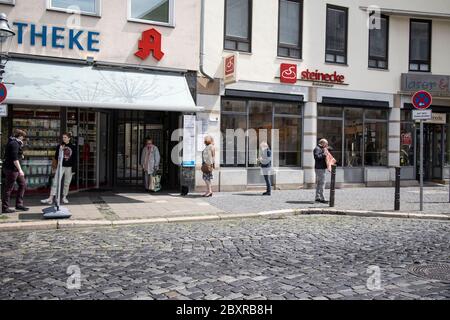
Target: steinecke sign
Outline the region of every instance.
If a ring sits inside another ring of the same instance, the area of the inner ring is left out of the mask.
[[[49,47],[61,49],[67,48],[71,50],[76,49],[82,51],[99,52],[98,44],[100,43],[99,38],[100,34],[99,32],[89,31],[78,29],[73,29],[61,27],[44,25],[38,26],[32,23],[14,22],[13,24],[17,29],[17,34],[16,36],[19,46],[27,42],[32,46],[39,45],[43,47]]]

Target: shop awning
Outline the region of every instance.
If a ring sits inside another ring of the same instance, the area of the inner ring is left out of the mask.
[[[88,65],[79,65],[31,61],[9,61],[6,66],[4,82],[7,83],[8,95],[6,103],[15,104],[50,106],[81,107],[117,109],[144,110],[191,112],[201,110],[195,104],[184,76],[160,73],[150,73],[96,68]]]

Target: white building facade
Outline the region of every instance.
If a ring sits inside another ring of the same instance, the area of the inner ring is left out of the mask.
[[[195,102],[199,52],[200,4],[197,0],[160,0],[156,1],[140,0],[0,0],[0,11],[8,16],[9,24],[15,33],[4,78],[8,91],[8,117],[3,119],[3,145],[14,128],[24,129],[29,133],[23,165],[28,182],[28,192],[47,193],[50,183],[51,162],[62,132],[70,132],[77,149],[78,159],[71,187],[72,191],[96,188],[126,188],[135,187],[143,190],[143,174],[140,165],[140,154],[146,138],[152,138],[160,151],[162,159],[159,169],[163,172],[163,186],[170,190],[178,189],[183,182],[180,167],[171,161],[171,151],[179,141],[172,141],[172,133],[183,125],[183,115],[195,114],[198,108]]]
[[[448,59],[450,50],[450,2],[443,0],[425,2],[417,0],[359,0],[264,0],[217,0],[205,2],[204,49],[201,62],[202,74],[198,86],[198,104],[208,109],[196,115],[211,126],[204,130],[216,137],[220,166],[215,175],[215,186],[222,191],[250,189],[264,184],[255,160],[256,156],[249,146],[251,138],[247,133],[245,149],[239,148],[233,139],[227,139],[225,132],[230,129],[254,129],[257,134],[265,129],[271,132],[267,137],[258,137],[258,141],[278,142],[273,147],[278,160],[274,165],[273,184],[280,189],[311,187],[315,181],[313,151],[319,138],[328,139],[338,162],[337,183],[341,185],[352,184],[372,186],[391,186],[395,178],[394,167],[401,166],[403,183],[417,183],[418,126],[411,118],[411,96],[417,90],[427,90],[433,94],[433,120],[425,125],[425,179],[439,181],[450,178],[450,64]],[[225,81],[224,60],[233,55],[236,63],[230,65],[231,76],[236,75],[236,81]],[[197,185],[201,185],[201,175],[197,173]]]

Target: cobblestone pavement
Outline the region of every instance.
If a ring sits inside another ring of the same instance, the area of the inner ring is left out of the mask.
[[[212,198],[207,198],[207,201],[214,206],[224,211],[232,213],[242,213],[267,211],[283,209],[308,208],[315,208],[328,207],[328,205],[318,204],[314,203],[315,195],[315,190],[305,189],[300,190],[293,190],[273,191],[271,196],[261,196],[261,192],[225,192],[214,194]],[[394,207],[394,188],[348,188],[346,189],[337,189],[335,197],[335,205],[337,209],[350,210],[393,211]],[[428,187],[424,188],[424,213],[441,213],[450,214],[449,192],[448,186],[440,187]],[[420,212],[419,187],[401,189],[401,211],[406,212]],[[329,194],[329,190],[325,190],[325,195],[328,200]]]
[[[407,267],[414,265],[450,262],[450,222],[401,219],[360,218],[336,216],[300,216],[281,219],[250,219],[202,223],[168,224],[129,227],[27,232],[5,232],[0,234],[0,299],[388,299],[450,299],[450,283],[418,277],[407,272]],[[376,290],[376,271],[380,267],[380,290]]]

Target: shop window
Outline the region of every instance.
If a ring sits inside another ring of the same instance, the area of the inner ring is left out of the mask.
[[[446,118],[447,116],[447,122],[446,120],[447,125],[444,126],[444,166],[450,166],[450,113],[447,113]]]
[[[318,119],[317,124],[317,135],[318,141],[323,138],[328,140],[331,152],[333,156],[337,162],[337,166],[342,166],[342,134],[343,136],[342,127],[342,120]]]
[[[344,122],[344,136],[345,156],[344,154],[345,162],[345,166],[350,167],[361,167],[363,162],[362,163],[363,154],[362,156],[364,143],[363,140],[363,109],[349,108],[350,109],[345,109],[344,113],[345,117]]]
[[[380,29],[369,29],[369,68],[388,69],[388,53],[389,31],[389,18],[386,16],[380,16]]]
[[[414,122],[412,119],[411,110],[401,110],[400,136],[400,166],[414,166],[415,142],[416,127]]]
[[[259,166],[258,161],[257,162],[258,156],[259,146],[261,142],[267,142],[272,148],[272,141],[271,136],[273,125],[272,121],[273,111],[273,106],[271,102],[257,101],[249,101],[249,117],[248,124],[249,122],[248,130],[249,128],[248,139],[248,165],[251,167]]]
[[[174,0],[129,0],[129,20],[131,21],[147,23],[156,24],[169,25],[173,25]]]
[[[388,137],[387,130],[388,129],[387,122],[366,122],[364,128],[365,126],[365,152],[364,154],[365,166],[387,166],[388,150],[387,145],[388,141]]]
[[[247,52],[251,52],[251,34],[252,24],[251,20],[252,12],[252,0],[225,0],[225,25],[224,48],[228,50]]]
[[[348,9],[346,8],[329,5],[327,5],[326,36],[326,62],[341,64],[347,64],[347,54],[348,22]]]
[[[274,124],[273,128],[278,131],[278,137],[279,141],[278,146],[278,157],[279,163],[274,165],[285,167],[284,166],[301,166],[301,149],[302,127],[301,110],[297,104],[290,104],[274,103]]]
[[[100,15],[100,0],[48,0],[49,2],[48,8],[55,10],[61,10],[69,12],[79,12],[85,14]]]
[[[427,20],[421,20],[411,19],[410,24],[410,48],[409,67],[409,71],[424,72],[431,72],[431,31],[432,25],[431,21]]]
[[[343,118],[343,108],[337,107],[319,106],[318,109],[318,116],[321,117]]]
[[[287,57],[300,59],[302,56],[302,16],[303,14],[302,1],[298,0],[279,0],[279,15],[278,56],[283,57]]]
[[[256,167],[259,165],[257,161],[258,157],[259,146],[261,142],[265,141],[274,149],[273,142],[273,138],[278,137],[278,154],[274,154],[274,166],[301,166],[302,113],[300,105],[293,103],[275,103],[268,101],[254,101],[223,99],[222,102],[221,123],[222,143],[222,166],[227,167]],[[279,158],[279,162],[275,161]]]
[[[9,4],[13,5],[15,4],[15,0],[0,0],[0,3]]]

